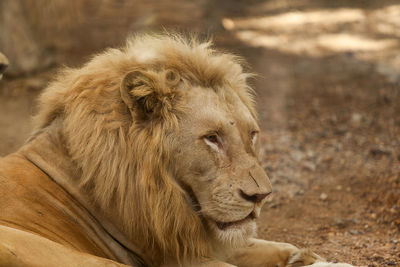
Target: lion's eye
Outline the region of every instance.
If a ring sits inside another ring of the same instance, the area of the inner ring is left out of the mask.
[[[253,145],[255,145],[255,144],[257,140],[258,131],[252,131],[251,134],[251,140]]]
[[[214,150],[219,152],[222,147],[222,143],[221,145],[220,137],[215,133],[211,133],[213,134],[208,134],[204,136],[204,140],[206,144],[212,148]]]
[[[205,138],[209,141],[213,143],[218,144],[218,136],[215,134],[208,134],[210,135],[206,135]]]

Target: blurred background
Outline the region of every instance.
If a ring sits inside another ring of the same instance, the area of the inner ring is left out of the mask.
[[[251,82],[256,91],[262,130],[263,164],[274,186],[274,195],[265,206],[259,222],[259,237],[312,248],[330,260],[370,266],[400,266],[400,2],[396,0],[235,0],[175,0],[167,1],[143,0],[0,0],[0,51],[8,57],[10,64],[0,84],[0,157],[15,151],[26,141],[31,129],[31,116],[35,110],[35,99],[52,78],[60,66],[78,66],[106,47],[123,45],[128,34],[167,29],[197,33],[201,36],[214,38],[216,47],[243,56],[259,76]]]

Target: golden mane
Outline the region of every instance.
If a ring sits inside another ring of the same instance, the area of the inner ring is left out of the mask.
[[[229,54],[219,53],[211,48],[211,42],[202,43],[193,38],[186,39],[176,35],[143,35],[130,38],[126,46],[120,49],[110,49],[103,53],[95,56],[89,63],[78,69],[64,69],[58,77],[41,95],[38,114],[34,118],[36,129],[41,130],[57,119],[62,121],[60,130],[64,139],[69,155],[79,168],[81,188],[96,201],[103,210],[113,210],[117,211],[123,230],[131,240],[145,245],[149,250],[156,251],[155,262],[162,262],[167,256],[175,255],[176,259],[188,259],[208,255],[210,243],[199,216],[189,206],[184,192],[176,183],[173,176],[170,147],[167,132],[177,130],[180,112],[186,112],[179,106],[179,100],[173,105],[163,105],[163,120],[133,121],[128,109],[121,99],[119,87],[123,78],[130,71],[139,69],[153,71],[154,75],[165,69],[176,69],[182,77],[192,85],[199,85],[221,91],[234,90],[256,118],[251,89],[245,84],[249,74],[243,72],[239,58]]]

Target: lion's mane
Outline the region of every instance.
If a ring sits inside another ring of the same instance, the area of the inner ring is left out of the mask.
[[[246,84],[246,78],[250,75],[243,72],[240,59],[230,54],[219,53],[212,49],[210,42],[201,43],[194,38],[183,38],[178,35],[141,35],[130,38],[126,46],[120,49],[110,49],[101,54],[94,56],[90,62],[81,68],[63,70],[43,93],[39,101],[39,112],[34,118],[36,129],[41,130],[56,120],[61,121],[60,129],[68,152],[71,158],[79,168],[80,186],[103,210],[115,210],[124,232],[132,241],[142,245],[149,251],[153,251],[154,262],[162,262],[167,257],[186,259],[207,255],[210,249],[210,241],[199,217],[188,204],[184,191],[175,182],[170,166],[177,163],[171,162],[171,152],[168,132],[177,131],[179,116],[184,110],[179,102],[179,95],[170,96],[175,92],[165,87],[163,77],[156,74],[163,69],[173,69],[178,71],[181,76],[192,85],[211,87],[215,90],[227,90],[226,97],[230,97],[228,90],[235,90],[244,103],[255,116],[251,90]],[[159,94],[161,119],[151,119],[147,121],[132,120],[131,114],[121,99],[119,88],[125,74],[136,69],[152,71],[156,81],[154,85]],[[173,104],[171,98],[176,100]]]

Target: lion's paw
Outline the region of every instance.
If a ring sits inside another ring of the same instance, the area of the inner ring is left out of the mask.
[[[296,267],[305,266],[313,264],[317,262],[321,262],[325,261],[324,259],[309,249],[299,249],[291,255],[287,264],[286,267]]]
[[[357,267],[346,263],[337,263],[321,262],[316,262],[318,263],[313,263],[315,264],[304,266],[307,267]]]
[[[303,266],[308,267],[355,267],[355,266],[345,263],[335,263],[325,262],[325,259],[316,254],[309,249],[301,249],[292,254],[290,258],[286,267],[298,267]]]

